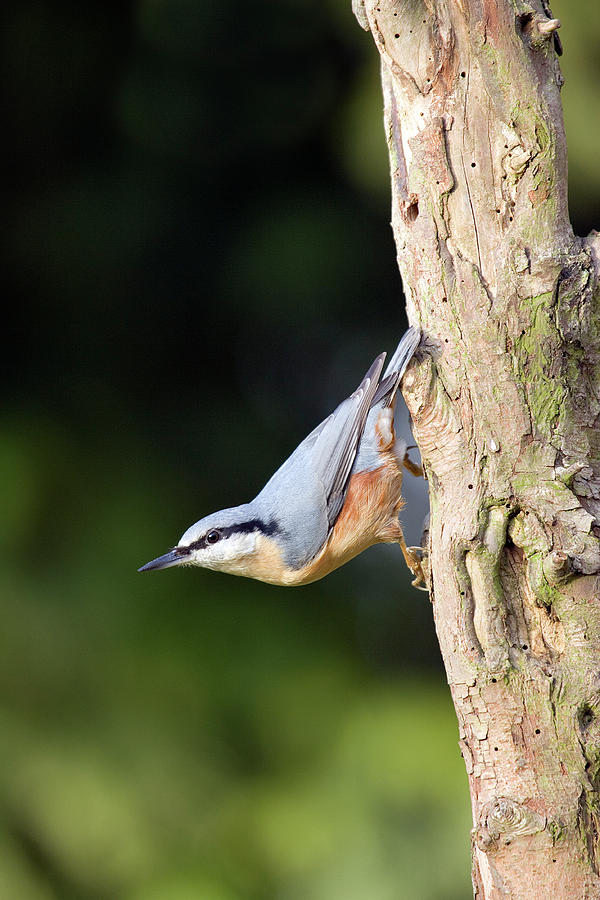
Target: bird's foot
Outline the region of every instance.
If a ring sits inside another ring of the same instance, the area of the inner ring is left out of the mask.
[[[402,548],[404,557],[408,567],[414,576],[412,586],[419,590],[429,592],[428,581],[426,574],[428,555],[428,551],[424,548],[420,546],[409,546],[404,545]]]

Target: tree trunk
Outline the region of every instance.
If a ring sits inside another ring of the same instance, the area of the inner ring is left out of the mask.
[[[410,320],[423,326],[430,348],[405,376],[404,390],[430,486],[431,518],[429,537],[430,587],[438,635],[459,723],[461,749],[469,776],[473,813],[473,879],[476,898],[600,898],[600,581],[600,441],[596,427],[600,414],[599,236],[575,237],[568,218],[566,148],[561,106],[556,21],[539,0],[354,0],[358,20],[370,30],[382,59],[385,123],[391,163],[393,227]]]

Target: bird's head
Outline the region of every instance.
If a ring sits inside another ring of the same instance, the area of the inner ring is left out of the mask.
[[[250,504],[220,511],[205,517],[194,524],[184,533],[176,546],[167,553],[145,564],[137,571],[144,572],[178,566],[198,566],[228,573],[267,580],[276,576],[280,556],[277,544],[277,536],[280,532],[279,526],[273,521],[266,522],[251,509]]]

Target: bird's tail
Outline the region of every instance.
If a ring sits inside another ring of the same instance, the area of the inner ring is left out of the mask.
[[[372,400],[372,407],[383,401],[385,405],[392,407],[394,405],[397,391],[406,368],[420,343],[422,334],[420,329],[412,326],[404,334],[391,360]]]
[[[384,378],[394,373],[398,373],[398,381],[402,378],[407,366],[415,352],[421,340],[421,329],[412,325],[403,335],[395,352],[392,356],[384,374]]]

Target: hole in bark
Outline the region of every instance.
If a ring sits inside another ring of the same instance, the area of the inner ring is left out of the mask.
[[[419,212],[419,208],[418,201],[414,200],[406,209],[406,218],[408,222],[413,223],[418,218]]]
[[[446,344],[447,342],[448,344],[449,340],[447,337],[445,340]]]
[[[532,13],[527,12],[527,13],[518,14],[517,18],[520,26],[523,31],[531,24],[533,17]]]
[[[494,751],[498,752],[496,751],[498,751],[498,747],[494,747]]]
[[[594,718],[594,713],[592,709],[588,704],[583,704],[578,711],[578,720],[580,728],[583,731],[587,730],[591,724]]]
[[[473,484],[468,484],[468,489],[473,489]]]
[[[466,77],[466,72],[464,71],[463,70],[460,74],[461,77],[464,78]]]
[[[395,33],[394,37],[397,39],[400,37],[399,33]]]
[[[528,650],[528,646],[527,644],[523,644],[522,647],[523,650]]]
[[[513,217],[511,215],[509,218],[510,223],[511,222],[513,221]]]
[[[476,163],[474,162],[472,162],[471,165],[471,167],[474,167],[472,168],[476,167]]]
[[[497,679],[496,678],[492,678],[491,681],[493,683],[497,683]]]
[[[535,734],[538,735],[541,733],[540,729],[538,728],[539,729],[535,729]]]
[[[500,209],[496,209],[495,211],[498,215],[501,211]]]

